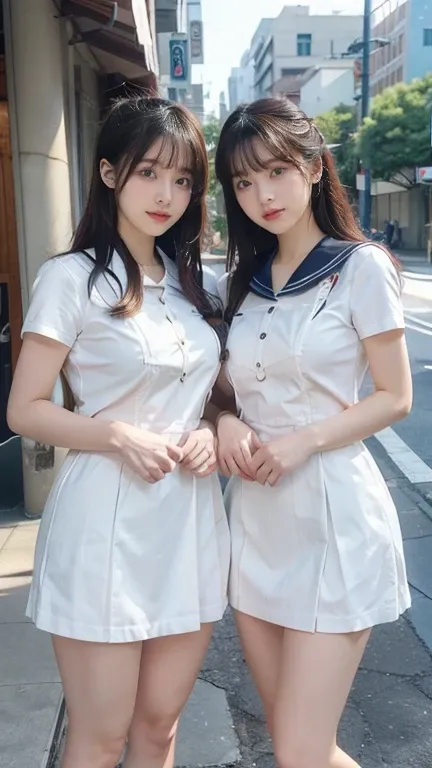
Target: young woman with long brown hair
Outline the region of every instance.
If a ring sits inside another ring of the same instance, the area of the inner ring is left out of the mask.
[[[201,420],[211,388],[219,372],[221,348],[214,325],[221,311],[204,286],[199,246],[204,225],[208,167],[204,139],[197,119],[179,104],[139,97],[116,102],[104,121],[97,144],[90,195],[70,252],[47,261],[41,268],[23,330],[23,343],[10,398],[8,418],[12,430],[41,442],[70,449],[42,516],[28,614],[40,628],[51,633],[63,684],[69,719],[62,768],[114,768],[128,740],[125,768],[160,768],[172,765],[176,723],[195,682],[210,639],[212,624],[224,614],[229,558],[229,536],[217,474],[213,430]],[[75,403],[72,412],[51,402],[54,383],[62,370]]]
[[[269,99],[236,109],[223,126],[216,158],[216,171],[224,190],[229,230],[228,274],[220,281],[230,328],[225,376],[220,380],[227,396],[234,394],[236,415],[222,411],[217,418],[219,462],[224,473],[232,476],[226,495],[232,542],[232,559],[229,591],[246,657],[265,707],[278,765],[282,768],[352,768],[357,764],[336,745],[337,726],[373,625],[394,620],[410,606],[399,521],[386,485],[362,440],[408,414],[411,404],[411,378],[405,341],[400,277],[387,251],[366,241],[358,229],[323,138],[312,122],[290,101]],[[375,392],[359,400],[359,390],[369,367]]]

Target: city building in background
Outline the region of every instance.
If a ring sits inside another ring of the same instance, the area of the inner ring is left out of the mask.
[[[328,60],[341,58],[351,43],[362,35],[363,21],[362,16],[351,16],[339,14],[321,15],[312,15],[308,6],[285,6],[278,17],[273,19],[263,19],[253,37],[251,45],[251,54],[254,64],[254,98],[277,95],[283,92],[291,92],[298,97],[299,76],[303,76],[310,68],[322,65]]]
[[[372,27],[372,38],[382,38],[389,43],[371,54],[371,97],[380,93],[386,88],[401,82],[409,82],[418,77],[422,77],[432,70],[432,0],[389,0],[378,7],[374,15]]]
[[[159,82],[162,93],[171,100],[185,104],[192,111],[197,115],[202,123],[204,119],[204,95],[202,83],[194,83],[194,66],[204,64],[204,52],[203,29],[201,0],[181,0],[177,7],[177,12],[173,8],[170,18],[170,29],[165,25],[157,34],[158,45],[160,78]],[[156,0],[162,5],[175,5],[175,0]]]
[[[300,84],[299,89],[299,104],[302,110],[310,117],[315,117],[328,111],[341,104],[354,105],[355,93],[355,61],[351,59],[341,59],[339,60],[330,60],[307,71],[303,77],[299,77]]]
[[[252,102],[254,98],[254,68],[249,49],[243,54],[239,67],[232,68],[230,77],[228,81],[229,110],[232,112],[239,104]]]
[[[52,448],[13,436],[7,429],[5,414],[12,372],[19,353],[22,318],[28,307],[30,291],[38,269],[44,260],[68,248],[73,230],[79,219],[88,188],[94,143],[101,117],[112,99],[136,88],[155,92],[158,85],[158,57],[155,37],[159,23],[167,27],[175,23],[181,9],[176,0],[69,0],[0,0],[0,472],[2,479],[2,503],[12,507],[24,500],[27,512],[40,514],[62,455]]]

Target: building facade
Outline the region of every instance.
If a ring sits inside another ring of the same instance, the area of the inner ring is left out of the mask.
[[[353,41],[362,35],[363,20],[361,16],[350,16],[338,14],[324,15],[312,15],[309,6],[285,6],[278,17],[274,19],[263,19],[253,38],[251,48],[255,71],[254,82],[255,99],[275,94],[281,90],[281,78],[296,78],[305,74],[308,70],[329,60],[339,58]]]
[[[254,100],[254,68],[249,49],[243,55],[239,67],[232,68],[230,77],[228,81],[229,109],[232,112],[239,104],[248,103]]]
[[[159,56],[160,86],[163,95],[172,100],[186,105],[203,123],[204,119],[204,92],[203,85],[196,76],[197,66],[204,64],[204,49],[202,11],[201,0],[179,0],[179,6],[177,16],[177,26],[169,31],[164,28],[157,35]],[[176,42],[184,48],[185,67],[183,74],[177,78],[172,65],[172,46]],[[166,4],[169,0],[161,0]]]
[[[13,436],[7,430],[5,414],[12,373],[19,353],[21,325],[36,274],[43,261],[68,248],[72,232],[80,217],[92,168],[93,147],[101,117],[112,98],[125,93],[123,86],[156,91],[158,62],[155,40],[156,17],[153,0],[45,0],[0,0],[0,473],[2,477],[1,504],[11,506],[22,502],[23,494],[27,511],[35,515],[41,512],[61,455],[52,448]]]
[[[347,59],[343,61],[330,61],[307,72],[301,83],[299,104],[302,110],[310,117],[315,117],[328,111],[341,104],[354,105],[355,86],[354,73],[354,61]]]
[[[432,0],[406,0],[400,3],[390,2],[374,14],[374,21],[372,29],[372,38],[381,38],[388,43],[371,54],[371,93],[372,97],[380,93],[386,88],[401,82],[409,82],[417,77],[422,77],[432,70]]]

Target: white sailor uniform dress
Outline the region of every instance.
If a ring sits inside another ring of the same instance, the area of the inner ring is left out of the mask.
[[[225,609],[229,559],[229,532],[217,475],[201,479],[178,467],[157,484],[148,484],[125,465],[117,454],[70,450],[50,494],[40,525],[28,613],[39,628],[64,637],[101,642],[127,642],[199,630],[201,623],[219,620]],[[220,365],[220,346],[216,333],[182,294],[175,264],[161,252],[166,275],[158,285],[146,276],[142,309],[132,318],[112,318],[108,308],[115,304],[114,281],[102,275],[89,296],[87,286],[91,263],[83,254],[73,254],[47,261],[40,270],[23,330],[56,339],[71,348],[64,368],[80,413],[94,419],[119,420],[166,436],[176,444],[183,433],[197,428]],[[114,253],[111,268],[124,286],[127,277],[119,255]]]
[[[225,491],[232,545],[229,599],[232,606],[243,613],[295,630],[341,633],[359,630],[397,619],[410,605],[400,528],[396,508],[375,462],[361,441],[346,447],[313,455],[302,467],[284,477],[275,488],[233,477]],[[285,287],[275,296],[271,286],[271,258],[265,261],[251,282],[250,291],[234,317],[228,339],[227,375],[233,386],[241,418],[253,428],[262,441],[272,440],[337,414],[355,403],[368,366],[361,341],[369,336],[404,327],[400,277],[386,252],[371,243],[358,246],[324,238],[295,272]],[[220,280],[220,295],[226,294],[226,276]]]

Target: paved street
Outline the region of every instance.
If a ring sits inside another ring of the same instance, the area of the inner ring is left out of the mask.
[[[406,331],[412,369],[414,386],[414,405],[410,416],[405,420],[395,427],[395,431],[407,444],[428,466],[432,468],[432,399],[431,395],[432,387],[432,269],[429,265],[419,263],[415,261],[406,260],[404,264],[405,280],[404,305],[405,309]]]
[[[432,488],[431,414],[430,391],[432,371],[432,270],[424,263],[406,259],[404,304],[408,326],[407,335],[414,376],[415,402],[413,412],[407,421],[369,441],[369,446],[385,477],[398,509],[403,531],[409,578],[413,597],[413,609],[396,624],[376,628],[359,672],[341,725],[340,742],[365,768],[430,768],[432,761]],[[48,637],[36,630],[24,617],[37,523],[26,521],[20,509],[0,516],[0,761],[0,768],[56,768],[61,747],[64,722],[61,716],[61,688]],[[259,701],[246,668],[229,611],[217,628],[199,680],[181,724],[176,764],[189,767],[238,764],[240,768],[270,768],[274,763]]]

